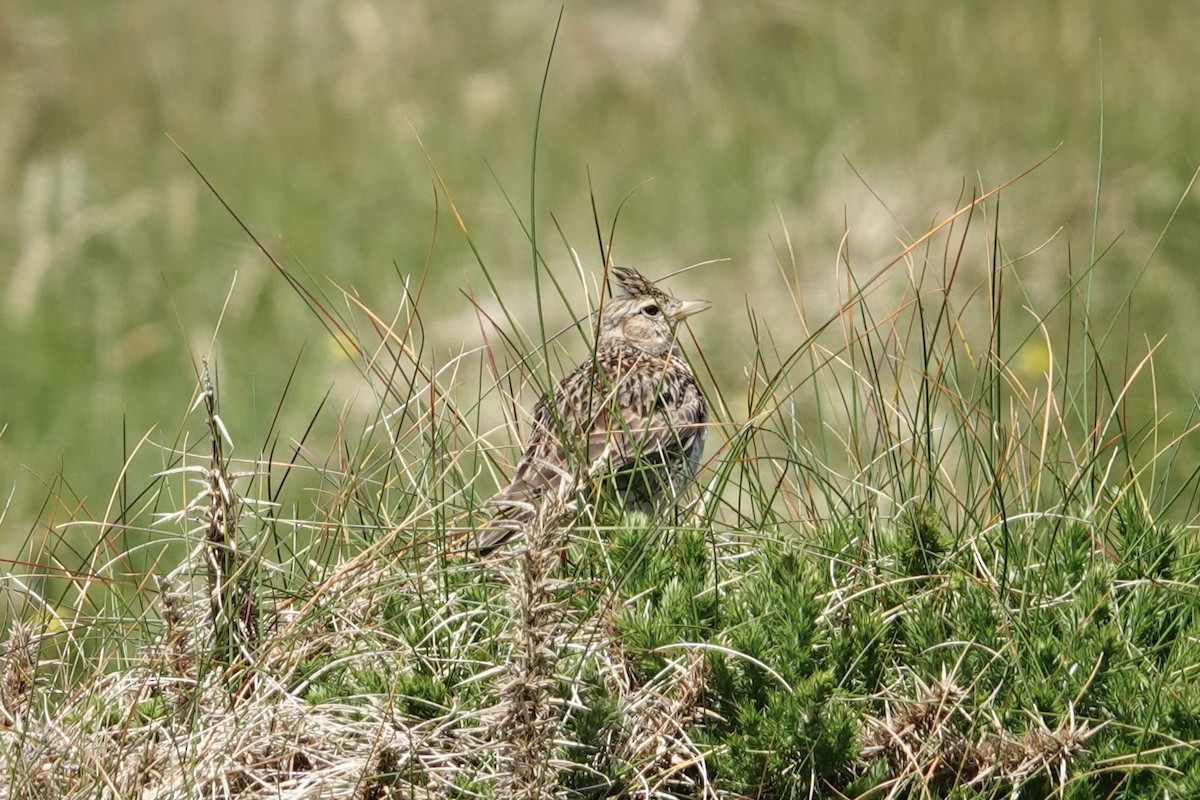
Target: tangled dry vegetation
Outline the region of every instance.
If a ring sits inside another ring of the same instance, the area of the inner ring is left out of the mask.
[[[188,516],[204,530],[203,544],[160,585],[157,633],[130,653],[107,652],[119,665],[64,683],[60,659],[47,655],[56,638],[15,621],[4,650],[1,736],[4,798],[127,797],[345,798],[620,796],[652,798],[736,796],[728,780],[738,773],[716,757],[738,748],[739,721],[725,717],[736,698],[714,696],[733,673],[772,685],[777,695],[805,691],[791,684],[809,665],[772,665],[720,643],[696,626],[697,639],[649,648],[633,628],[664,611],[672,586],[624,592],[618,582],[562,573],[565,541],[555,526],[541,526],[504,568],[492,571],[472,562],[451,563],[432,545],[419,554],[380,555],[387,547],[336,564],[296,595],[270,597],[255,586],[251,559],[238,556],[233,539],[247,512],[224,465],[217,463],[205,476]],[[874,789],[863,796],[902,796],[939,787],[1016,787],[1043,779],[1061,789],[1085,759],[1093,727],[1063,720],[1052,731],[1036,713],[1019,737],[982,697],[946,674],[933,683],[898,679],[878,697],[879,717],[864,713],[858,734],[830,764],[813,763],[823,777],[764,775],[762,784],[826,793],[873,775]],[[716,546],[718,559],[729,603],[750,602],[759,585],[739,601],[735,582],[750,581],[753,542],[728,539]],[[839,635],[847,600],[840,590],[800,604],[831,637]],[[796,710],[821,727],[830,702],[861,702],[820,691]],[[742,616],[741,625],[764,624],[758,635],[785,635],[760,605]],[[797,766],[804,761],[780,743],[780,753]],[[845,730],[846,719],[829,718],[831,732]]]
[[[983,538],[948,548],[946,535],[919,517],[882,539],[835,525],[799,548],[760,531],[716,534],[701,516],[661,531],[644,519],[627,520],[601,558],[547,516],[509,559],[484,565],[464,556],[446,536],[414,541],[402,524],[369,544],[277,592],[269,575],[289,568],[248,546],[269,527],[272,509],[238,494],[251,475],[231,473],[211,387],[204,387],[209,464],[181,464],[171,472],[190,476],[195,494],[183,513],[162,515],[159,523],[185,525],[197,545],[183,563],[157,583],[156,602],[141,619],[59,621],[61,628],[16,621],[10,626],[0,685],[0,796],[7,798],[590,797],[734,797],[769,789],[781,796],[998,796],[1023,789],[1037,796],[1086,796],[1105,781],[1092,741],[1115,713],[1099,701],[1130,667],[1116,656],[1109,627],[1092,631],[1103,652],[1084,664],[1065,630],[1089,600],[1087,586],[1111,596],[1087,613],[1102,614],[1106,602],[1134,605],[1136,590],[1089,563],[1099,555],[1081,529],[1062,534],[1078,563],[1051,580],[1039,565],[1024,564],[1029,584],[1011,587],[1005,603],[983,566],[998,562]],[[1014,649],[1031,646],[996,618],[1038,583],[1044,592],[1023,623],[1053,608],[1068,612],[1036,635],[1035,663],[1053,642],[1062,674],[1037,675]],[[1157,594],[1185,600],[1188,630],[1195,623],[1195,591],[1162,583]],[[1194,753],[1194,745],[1161,739],[1161,752]],[[1118,776],[1129,773],[1121,755],[1105,767]],[[1130,546],[1140,540],[1128,527],[1117,534]],[[1157,654],[1160,664],[1179,663],[1180,656]],[[1113,624],[1134,625],[1126,610]]]
[[[985,284],[956,289],[957,259],[937,273],[918,261],[913,247],[905,252],[907,291],[890,311],[871,308],[863,281],[839,313],[789,351],[752,319],[757,340],[740,423],[714,387],[719,452],[703,467],[693,503],[666,520],[566,502],[550,508],[502,558],[481,562],[464,551],[463,522],[478,505],[474,482],[494,468],[473,409],[456,406],[410,344],[414,315],[391,326],[370,315],[382,342],[370,348],[346,334],[387,389],[376,425],[322,465],[299,443],[292,459],[235,460],[207,374],[196,391],[205,434],[172,449],[149,490],[123,496],[118,515],[84,529],[99,543],[82,571],[14,570],[4,581],[14,613],[0,663],[0,798],[255,798],[626,797],[649,798],[1200,797],[1200,552],[1192,528],[1196,473],[1173,478],[1174,457],[1192,426],[1164,448],[1153,431],[1126,427],[1132,382],[1093,392],[1106,368],[1099,349],[1087,350],[1083,380],[1063,373],[1052,348],[1038,385],[1022,380],[1000,338],[1000,284],[1020,281],[1010,262],[985,264]],[[288,514],[280,483],[305,468],[316,477],[310,514]],[[818,417],[804,425],[795,399],[808,390],[825,392]],[[983,343],[963,339],[980,297],[989,302]],[[943,224],[948,259],[964,258]],[[1028,336],[1048,334],[1056,320],[1046,316]],[[30,565],[55,557],[31,548]],[[951,218],[969,219],[980,199]]]
[[[588,614],[572,613],[563,596],[581,591],[581,583],[555,575],[565,541],[550,520],[530,532],[528,543],[505,569],[493,573],[469,559],[448,565],[446,550],[423,542],[418,553],[380,555],[384,546],[334,565],[297,595],[268,597],[256,580],[262,561],[242,551],[245,524],[256,515],[235,487],[241,478],[230,474],[211,384],[202,392],[212,449],[207,469],[179,468],[194,475],[198,492],[178,521],[190,522],[200,543],[185,563],[159,583],[156,635],[121,659],[122,667],[87,675],[75,688],[34,680],[58,660],[45,656],[54,636],[37,641],[27,623],[13,622],[3,656],[0,731],[3,798],[96,797],[444,797],[469,795],[490,785],[499,796],[538,797],[556,794],[565,774],[578,771],[577,783],[612,787],[603,774],[562,758],[563,747],[591,749],[600,763],[627,768],[628,790],[640,796],[712,791],[703,775],[704,754],[688,737],[688,725],[700,714],[704,659],[696,652],[682,652],[648,681],[632,672],[612,620],[613,594]],[[599,742],[571,742],[570,718],[593,712],[582,697],[563,697],[560,690],[585,672],[606,691],[612,715]],[[448,675],[465,676],[452,683],[464,699],[488,698],[489,704],[467,705],[421,694],[421,677],[443,679]]]

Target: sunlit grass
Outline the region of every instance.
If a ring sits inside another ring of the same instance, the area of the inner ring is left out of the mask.
[[[1156,413],[1155,344],[1104,338],[1124,322],[1098,316],[1085,289],[1089,269],[1069,273],[1059,296],[1033,298],[1024,269],[1039,254],[1072,245],[1065,233],[1034,253],[1008,253],[994,209],[1018,185],[979,188],[892,256],[863,265],[848,234],[833,272],[834,312],[810,311],[797,265],[781,247],[776,292],[794,299],[791,315],[727,312],[722,326],[755,343],[741,378],[729,378],[711,328],[683,338],[716,412],[708,450],[689,503],[666,518],[584,513],[532,531],[486,563],[470,555],[467,534],[483,501],[510,472],[533,399],[586,349],[592,271],[568,249],[581,280],[546,282],[531,312],[527,286],[508,281],[473,241],[487,290],[472,295],[480,346],[450,355],[430,344],[421,272],[392,306],[278,267],[336,345],[348,380],[336,435],[238,437],[236,414],[203,364],[179,434],[131,445],[132,463],[157,462],[145,485],[122,479],[103,518],[72,523],[94,546],[63,564],[68,541],[33,538],[3,585],[20,621],[10,624],[0,678],[0,796],[483,797],[607,796],[1098,797],[1191,796],[1200,785],[1200,733],[1195,718],[1200,556],[1194,533],[1197,474],[1175,464],[1193,430],[1175,436]],[[438,209],[463,207],[441,183]],[[281,409],[297,402],[291,389],[275,400]],[[671,279],[683,286],[704,267]]]
[[[208,6],[116,0],[73,11],[26,1],[11,4],[0,33],[0,262],[0,333],[6,346],[0,362],[0,497],[15,491],[0,538],[5,556],[29,535],[75,516],[81,502],[93,519],[105,516],[111,474],[143,433],[172,415],[193,390],[187,354],[205,351],[232,285],[215,371],[237,440],[263,441],[295,363],[300,365],[277,427],[290,437],[305,429],[318,396],[340,408],[356,390],[346,361],[192,175],[167,133],[195,157],[287,266],[337,297],[326,278],[353,291],[387,320],[434,250],[437,260],[420,296],[428,347],[442,361],[481,342],[471,297],[490,290],[461,236],[430,237],[435,191],[418,134],[472,226],[492,276],[511,285],[532,285],[530,250],[504,196],[526,198],[537,93],[558,9],[533,4],[377,3]],[[850,263],[877,264],[942,211],[965,175],[993,185],[1063,145],[1036,180],[1005,197],[1005,248],[1029,253],[1065,225],[1073,251],[1056,246],[1025,262],[1029,303],[1040,314],[1067,290],[1067,260],[1081,277],[1097,244],[1091,308],[1111,320],[1194,168],[1198,105],[1189,101],[1198,53],[1187,10],[1169,2],[1124,9],[1036,4],[895,7],[762,5],[732,10],[676,1],[657,7],[609,3],[568,5],[545,99],[536,211],[543,244],[562,234],[584,254],[594,251],[589,182],[604,216],[638,185],[619,228],[617,252],[660,275],[709,258],[728,260],[692,274],[697,296],[720,297],[734,320],[748,303],[764,321],[789,316],[793,303],[777,282],[779,259],[795,269],[791,290],[814,318],[827,319],[836,307],[835,253],[846,227],[854,233]],[[1189,202],[1141,279],[1131,315],[1109,343],[1140,352],[1166,332],[1154,381],[1167,425],[1184,421],[1195,403],[1186,364],[1197,343],[1191,320],[1200,301],[1191,281],[1197,215]],[[696,321],[720,384],[736,386],[756,346],[748,327],[714,319]],[[504,298],[527,332],[536,330],[537,301],[524,291]],[[559,248],[545,271],[578,295],[572,260]],[[1105,110],[1104,185],[1095,193],[1101,103]],[[551,331],[573,318],[556,305],[546,310]],[[47,496],[74,496],[63,509],[41,509]],[[323,414],[316,421],[318,439],[335,433]],[[780,348],[798,344],[786,331],[774,330]]]
[[[24,3],[0,24],[0,255],[12,268],[0,277],[0,471],[9,476],[0,523],[4,644],[0,652],[0,797],[827,796],[868,797],[1190,797],[1200,794],[1196,416],[1189,374],[1198,298],[1192,288],[1196,38],[1183,8],[1091,9],[1085,6],[828,7],[569,6],[543,96],[537,180],[529,179],[536,102],[555,15],[532,5],[266,3],[192,9],[111,2],[69,16]],[[535,398],[585,354],[598,291],[597,229],[618,258],[657,276],[695,265],[666,284],[717,303],[683,338],[716,416],[691,503],[669,519],[603,514],[534,532],[494,562],[478,563],[464,549],[483,500],[510,476]],[[163,133],[179,143],[276,259],[274,266],[236,226]],[[1000,182],[1041,161],[1031,175],[991,195]]]

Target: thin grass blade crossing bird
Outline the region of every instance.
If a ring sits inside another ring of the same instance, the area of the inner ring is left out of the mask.
[[[694,374],[676,343],[676,326],[681,321],[710,307],[708,301],[675,299],[632,268],[614,267],[611,271],[622,292],[603,305],[598,321],[595,354],[568,374],[535,407],[531,433],[511,484],[487,502],[496,509],[493,519],[476,536],[477,553],[485,557],[535,521],[545,501],[564,498],[597,481],[604,481],[613,498],[626,507],[650,510],[673,504],[696,471],[703,451],[709,412]]]

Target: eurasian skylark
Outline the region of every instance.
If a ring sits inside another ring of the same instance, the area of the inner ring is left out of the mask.
[[[681,301],[667,294],[632,268],[614,267],[612,271],[622,292],[603,305],[598,321],[595,354],[568,374],[535,407],[531,433],[511,484],[487,502],[496,509],[494,517],[477,537],[479,555],[487,555],[534,522],[547,498],[565,499],[597,483],[624,507],[651,510],[675,503],[683,486],[694,476],[704,447],[708,409],[694,374],[676,343],[675,328],[680,321],[711,306],[707,301]]]

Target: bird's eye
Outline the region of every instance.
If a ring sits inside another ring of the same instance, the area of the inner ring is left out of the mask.
[[[655,304],[649,304],[644,306],[642,310],[645,315],[649,317],[657,317],[660,313],[660,308]]]

